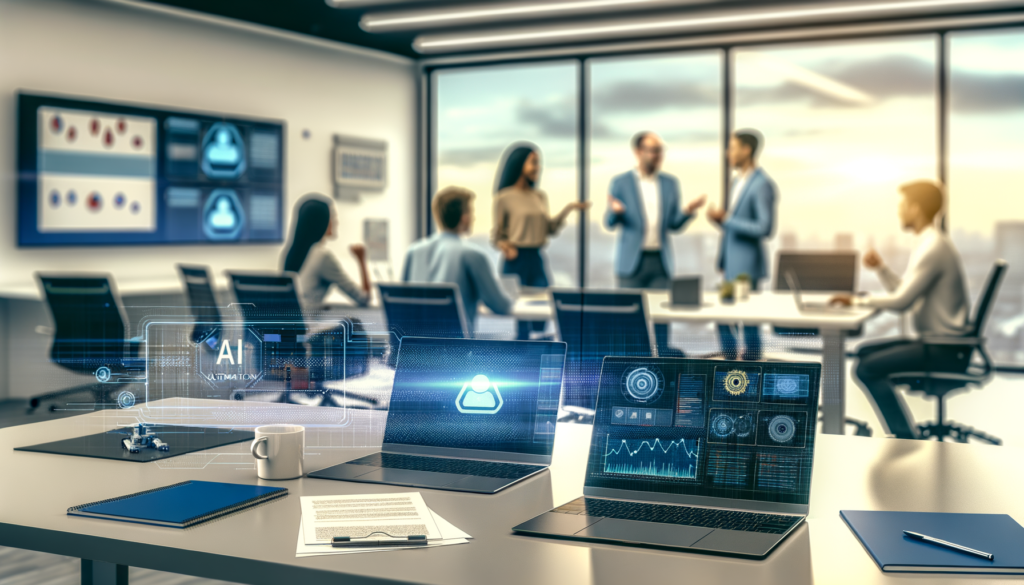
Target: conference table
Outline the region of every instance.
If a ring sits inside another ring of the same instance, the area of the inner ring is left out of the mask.
[[[86,435],[148,419],[148,409],[182,413],[181,424],[206,408],[223,409],[225,402],[175,398],[123,410],[101,412],[0,430],[0,545],[82,558],[88,581],[98,585],[116,582],[117,566],[133,566],[250,584],[317,584],[538,585],[617,584],[635,582],[720,584],[859,584],[914,582],[960,584],[1015,580],[1009,577],[887,574],[880,571],[838,515],[842,509],[1004,513],[1024,521],[1024,501],[1019,496],[1022,451],[1009,447],[818,435],[808,518],[764,561],[513,535],[514,525],[581,495],[592,426],[559,423],[551,469],[492,496],[305,478],[275,482],[258,480],[246,442],[150,463],[140,463],[13,451],[14,447]],[[474,537],[469,543],[429,549],[297,558],[295,552],[300,516],[299,496],[408,492],[420,491],[431,510]],[[172,484],[188,479],[282,486],[290,489],[287,497],[185,530],[68,516],[68,507]],[[315,470],[378,450],[386,412],[349,411],[343,425],[307,426],[306,469]],[[312,420],[307,406],[231,403],[251,417],[273,416],[279,422]]]
[[[767,325],[786,328],[819,330],[823,344],[822,367],[822,431],[828,434],[843,434],[845,425],[846,385],[846,354],[845,343],[848,333],[859,329],[877,311],[863,307],[812,309],[799,310],[791,292],[769,292],[751,293],[749,299],[725,304],[715,295],[706,295],[703,304],[698,307],[680,307],[671,305],[668,292],[663,290],[644,290],[647,315],[655,323],[716,323],[742,325]],[[519,296],[511,314],[517,319],[531,321],[545,321],[556,317],[548,292],[535,292]],[[827,303],[828,295],[803,294],[804,302]]]

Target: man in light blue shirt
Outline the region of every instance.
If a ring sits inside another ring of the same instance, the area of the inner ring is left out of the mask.
[[[447,187],[436,194],[432,204],[434,216],[440,231],[413,244],[406,255],[403,280],[410,283],[452,283],[458,285],[470,333],[474,331],[478,302],[482,301],[494,313],[502,315],[510,314],[514,301],[506,295],[497,278],[495,270],[483,249],[464,240],[462,236],[470,233],[474,219],[473,210],[474,193],[462,187]]]

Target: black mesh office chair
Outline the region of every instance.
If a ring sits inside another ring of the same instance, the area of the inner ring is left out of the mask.
[[[351,320],[343,318],[337,319],[339,325],[345,325],[344,358],[340,354],[342,345],[326,340],[338,334],[337,329],[308,336],[306,318],[300,303],[293,274],[276,272],[254,273],[227,272],[246,324],[271,321],[283,323],[277,328],[263,324],[257,326],[265,334],[276,334],[279,340],[275,342],[273,359],[281,363],[275,364],[289,371],[293,368],[306,368],[310,381],[330,381],[359,376],[367,373],[372,347],[366,344],[352,343],[355,326]],[[379,403],[379,399],[368,397],[356,397],[375,405]],[[291,391],[285,391],[281,400],[291,399]],[[317,392],[317,396],[325,399],[329,392]],[[313,395],[303,389],[297,391]],[[349,391],[346,396],[353,397]]]
[[[45,401],[85,391],[94,392],[96,404],[105,404],[109,393],[124,389],[117,382],[144,375],[144,363],[138,359],[140,340],[129,338],[126,314],[111,277],[105,274],[52,274],[36,273],[37,279],[53,319],[54,335],[49,356],[53,363],[72,372],[92,374],[96,379],[95,383],[37,396],[30,398],[30,409],[36,408]]]
[[[889,378],[890,384],[909,386],[910,390],[936,397],[936,418],[934,422],[917,425],[921,439],[937,438],[940,442],[946,437],[951,437],[959,442],[967,442],[970,436],[992,444],[1001,444],[1001,440],[974,429],[945,420],[945,399],[955,391],[966,391],[970,386],[981,387],[990,380],[993,374],[993,367],[985,346],[984,331],[1002,280],[1007,269],[1006,261],[998,260],[993,264],[967,333],[962,336],[922,336],[928,356],[926,368],[922,371],[892,373]]]
[[[399,340],[405,336],[466,339],[472,337],[468,328],[460,293],[457,285],[446,283],[436,284],[379,284],[381,299],[389,329]]]
[[[212,279],[206,266],[178,265],[177,267],[184,286],[191,313],[196,323],[192,333],[192,342],[197,343],[204,339],[221,324],[221,316],[212,285]]]
[[[592,417],[596,406],[598,384],[604,356],[652,356],[652,343],[643,294],[639,292],[634,293],[567,290],[556,290],[551,292],[559,339],[567,343],[567,356],[563,379],[562,410],[582,420]]]

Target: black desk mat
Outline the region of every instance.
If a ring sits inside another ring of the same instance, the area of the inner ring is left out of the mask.
[[[229,429],[178,426],[168,425],[147,425],[148,432],[156,436],[169,445],[169,451],[161,451],[151,448],[141,449],[139,453],[131,453],[122,446],[122,439],[132,435],[132,427],[119,428],[107,432],[81,437],[29,446],[15,448],[16,451],[25,451],[138,462],[149,462],[241,442],[255,440],[254,432]]]

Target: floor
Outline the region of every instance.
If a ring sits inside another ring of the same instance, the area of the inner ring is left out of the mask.
[[[1002,439],[1005,446],[1024,448],[1024,427],[1016,413],[1024,411],[1023,375],[999,374],[985,388],[955,396],[948,400],[948,417],[962,424],[975,427]],[[80,583],[80,564],[77,559],[9,548],[0,547],[0,585],[44,584],[67,585]],[[0,428],[75,415],[81,413],[63,411],[51,412],[43,407],[29,414],[27,401],[9,400],[0,402]],[[848,374],[847,381],[847,417],[868,422],[875,440],[884,440],[884,433],[870,404],[857,384]],[[129,580],[135,585],[217,585],[225,582],[202,579],[132,567]],[[765,341],[769,358],[799,361],[819,361],[813,342],[795,352],[793,343],[782,344],[770,339]],[[695,346],[707,347],[715,342],[713,331],[673,332],[673,344],[684,349],[691,355],[696,355]],[[905,398],[917,421],[930,420],[934,415],[934,402],[919,396],[909,395]],[[507,332],[497,327],[490,333],[495,337],[505,337]]]

